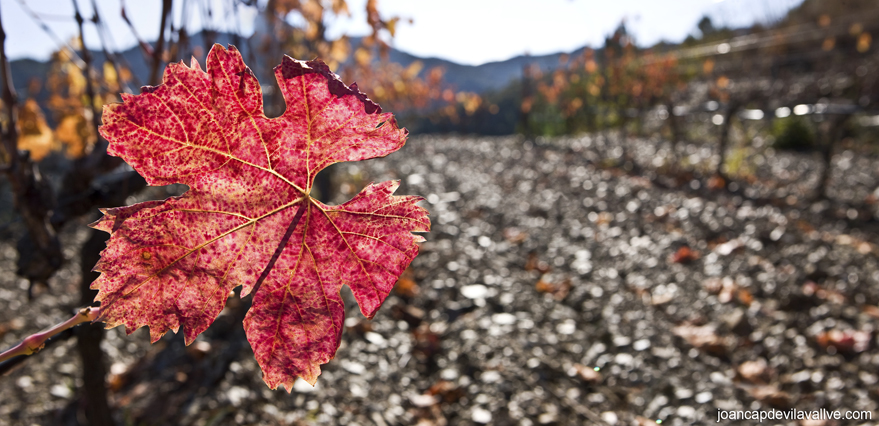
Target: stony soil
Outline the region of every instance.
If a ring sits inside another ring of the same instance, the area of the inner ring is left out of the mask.
[[[809,155],[764,154],[749,175],[725,190],[700,172],[672,172],[670,145],[633,139],[624,147],[597,137],[526,141],[519,138],[419,137],[388,158],[337,167],[341,201],[370,181],[402,179],[400,194],[423,194],[434,224],[421,253],[373,321],[365,321],[346,289],[349,312],[342,345],[314,388],[300,381],[290,393],[266,389],[239,323],[249,299],[231,303],[211,329],[189,348],[171,334],[151,347],[144,329],[127,337],[119,328],[108,331],[104,346],[110,365],[111,399],[119,424],[232,425],[346,424],[351,425],[536,424],[675,425],[716,423],[718,410],[786,409],[879,410],[878,357],[875,325],[879,316],[879,238],[874,191],[879,183],[879,161],[847,152],[836,157],[830,201],[809,202],[807,195],[819,167]],[[0,425],[77,424],[81,378],[72,339],[44,351],[0,381]],[[68,228],[64,237],[71,265],[51,281],[51,291],[27,303],[24,282],[13,275],[15,252],[10,238],[0,240],[0,343],[7,348],[26,335],[65,318],[77,299],[76,248],[85,238],[84,223]],[[692,165],[711,158],[710,147],[683,144],[675,157]]]

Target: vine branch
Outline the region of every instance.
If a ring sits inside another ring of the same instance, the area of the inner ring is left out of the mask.
[[[75,12],[75,19],[77,23],[79,31],[80,39],[82,46],[82,56],[84,63],[84,72],[86,77],[85,81],[86,85],[86,95],[88,103],[88,109],[91,111],[92,125],[96,138],[100,134],[98,129],[101,124],[101,116],[100,111],[95,106],[95,92],[92,80],[92,60],[91,53],[86,46],[85,42],[83,29],[84,19],[80,11],[76,0],[72,1]],[[105,59],[110,60],[109,55]]]
[[[168,21],[168,16],[170,15],[172,7],[172,0],[163,0],[162,7],[159,36],[155,48],[153,52],[150,76],[149,77],[148,84],[155,85],[159,85],[159,70],[162,60],[162,56],[164,51],[165,33]]]
[[[43,347],[48,339],[60,333],[77,325],[87,322],[93,322],[100,314],[100,307],[85,307],[69,319],[52,327],[45,331],[34,334],[26,338],[16,346],[0,354],[0,362],[19,356],[25,356],[33,354],[40,351]]]
[[[137,40],[140,47],[145,57],[149,58],[153,57],[153,50],[151,46],[142,39],[134,26],[128,17],[126,12],[124,0],[121,3],[121,16],[124,21],[128,26]]]

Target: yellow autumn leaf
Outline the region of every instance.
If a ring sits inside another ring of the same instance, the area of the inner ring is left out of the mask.
[[[50,153],[57,148],[51,129],[47,125],[45,118],[36,101],[32,99],[29,99],[20,107],[18,121],[19,132],[18,145],[18,149],[30,151],[31,158],[35,161],[39,161],[44,158]]]
[[[66,146],[65,152],[68,157],[75,158],[79,158],[86,154],[90,148],[95,143],[96,138],[88,119],[80,114],[64,116],[55,130],[55,136],[60,142]]]

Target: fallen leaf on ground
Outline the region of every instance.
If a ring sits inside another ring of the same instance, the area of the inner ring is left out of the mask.
[[[718,334],[715,325],[711,324],[703,325],[683,324],[673,328],[672,333],[682,338],[689,344],[694,347],[715,355],[725,354],[727,351],[727,340]]]
[[[552,294],[555,299],[561,301],[569,294],[572,284],[570,278],[565,278],[558,282],[552,282],[547,274],[543,274],[535,285],[535,289],[539,292]]]
[[[536,253],[530,252],[524,268],[527,271],[531,271],[535,270],[541,273],[545,273],[550,272],[551,268],[547,262],[540,260]]]
[[[832,348],[839,352],[846,353],[860,353],[865,351],[869,347],[871,339],[871,333],[867,331],[851,330],[845,330],[833,329],[819,334],[816,339],[821,346],[825,348]]]
[[[685,264],[699,259],[700,256],[698,252],[691,249],[687,246],[681,246],[670,258],[671,263],[678,263]]]
[[[602,381],[602,375],[597,371],[593,368],[577,363],[572,367],[575,371],[576,375],[586,382],[593,383],[597,383]]]
[[[745,380],[752,383],[759,384],[766,383],[770,378],[770,370],[768,364],[764,358],[758,358],[757,360],[747,361],[739,365],[737,369],[738,374]]]
[[[414,274],[411,267],[405,270],[398,280],[394,287],[394,291],[401,296],[411,298],[417,296],[420,289],[414,279]]]

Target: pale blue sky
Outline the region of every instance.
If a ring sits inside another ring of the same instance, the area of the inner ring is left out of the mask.
[[[803,0],[475,0],[379,0],[380,11],[387,16],[395,15],[413,20],[413,24],[401,23],[394,44],[397,48],[419,56],[433,56],[473,65],[506,59],[524,53],[535,55],[574,50],[585,45],[598,46],[623,18],[639,45],[649,45],[661,40],[679,41],[692,33],[700,17],[707,14],[718,24],[742,26],[779,17]],[[8,36],[8,52],[12,58],[27,57],[45,60],[58,44],[37,25],[21,5],[22,0],[0,0],[0,11]],[[190,0],[189,29],[201,28],[206,4],[213,3],[213,28],[231,30],[236,24],[244,34],[252,34],[254,11],[239,5],[239,22],[231,20],[233,0]],[[69,0],[24,0],[28,7],[39,13],[60,39],[66,40],[77,33]],[[153,40],[157,37],[161,0],[126,0],[127,13],[144,39]],[[135,39],[120,17],[120,0],[96,0],[100,12],[112,35],[112,44],[117,50],[134,46]],[[330,34],[364,35],[367,31],[363,10],[366,0],[348,0],[353,17],[341,19],[331,25]],[[87,43],[97,49],[97,33],[90,29],[86,34]],[[86,18],[91,16],[91,1],[78,0]],[[180,22],[182,1],[176,2],[175,24]]]

